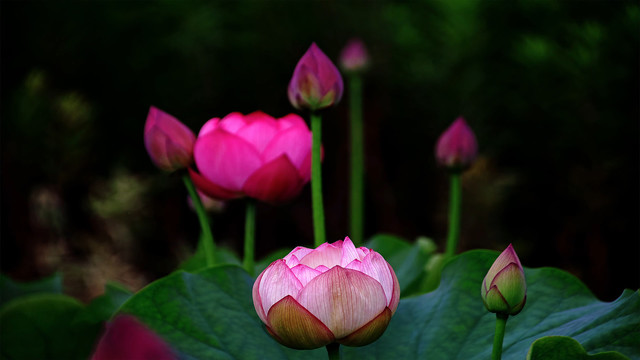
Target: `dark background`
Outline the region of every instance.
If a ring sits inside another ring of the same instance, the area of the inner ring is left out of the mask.
[[[198,221],[189,208],[179,174],[167,175],[154,168],[143,146],[143,127],[150,104],[171,113],[197,132],[204,121],[234,111],[251,112],[259,109],[279,118],[294,110],[287,101],[286,87],[298,60],[314,40],[332,60],[351,36],[361,37],[369,48],[373,64],[365,79],[366,172],[366,235],[388,232],[411,240],[426,234],[443,247],[446,234],[448,175],[434,163],[433,149],[438,136],[458,115],[464,115],[478,137],[480,158],[464,178],[461,249],[486,248],[501,250],[512,242],[525,266],[554,266],[562,268],[580,277],[601,300],[613,300],[626,288],[639,288],[639,52],[640,8],[637,2],[523,0],[518,2],[450,0],[405,2],[273,1],[1,2],[1,31],[2,271],[19,280],[31,280],[62,270],[67,292],[85,301],[101,293],[105,280],[118,280],[134,290],[171,271],[192,253],[198,237]],[[348,97],[336,107],[323,113],[324,181],[328,240],[339,240],[348,234]],[[258,205],[257,250],[259,256],[278,248],[313,244],[309,186],[294,202],[283,206]],[[235,200],[213,216],[215,240],[241,252],[245,203]]]

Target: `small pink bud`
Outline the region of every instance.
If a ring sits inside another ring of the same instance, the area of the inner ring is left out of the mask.
[[[463,117],[458,117],[446,131],[439,137],[436,147],[436,158],[439,164],[455,171],[459,171],[464,170],[471,166],[477,155],[477,142],[472,129],[468,126]]]
[[[313,349],[336,342],[349,346],[364,346],[376,340],[382,335],[398,306],[400,293],[399,283],[391,266],[379,253],[364,247],[356,248],[347,236],[343,241],[337,241],[331,244],[325,243],[314,249],[297,247],[282,259],[275,261],[260,274],[253,286],[253,301],[257,314],[266,326],[269,333],[279,342],[286,346],[298,349]]]
[[[189,167],[193,161],[193,149],[195,141],[195,135],[190,129],[174,117],[160,110],[155,107],[151,106],[149,112],[145,125],[144,136],[144,140],[147,151],[155,165],[162,170],[170,172],[180,169]]]
[[[314,42],[300,60],[296,66],[291,80],[288,87],[288,96],[291,103],[296,109],[309,109],[313,111],[325,108],[338,103],[342,96],[344,87],[342,78],[337,68]]]
[[[516,315],[522,310],[526,302],[526,285],[524,271],[522,266],[511,244],[499,255],[485,276],[482,284],[481,295],[486,308],[491,312],[507,315]]]
[[[342,69],[346,72],[356,72],[364,70],[368,66],[369,60],[369,56],[364,44],[360,39],[355,38],[351,39],[343,49],[340,55],[340,65]]]
[[[172,360],[177,358],[169,346],[157,335],[143,325],[134,317],[130,315],[117,315],[106,327],[106,331],[102,336],[92,357],[92,360],[118,360],[122,359],[135,360]]]

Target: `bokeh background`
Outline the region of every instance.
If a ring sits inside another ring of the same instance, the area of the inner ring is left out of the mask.
[[[557,266],[577,275],[601,300],[613,300],[626,288],[640,288],[639,93],[640,6],[634,1],[479,1],[457,0],[395,2],[394,1],[91,1],[2,1],[1,6],[1,131],[2,178],[1,271],[23,282],[61,271],[66,292],[86,301],[102,293],[105,281],[116,280],[134,290],[172,271],[195,251],[199,228],[179,175],[162,173],[151,164],[143,144],[143,127],[150,104],[174,115],[197,132],[206,120],[234,111],[249,112],[261,110],[278,117],[294,111],[286,98],[286,88],[296,63],[313,40],[334,60],[350,37],[361,37],[369,49],[373,64],[365,77],[366,169],[366,236],[387,232],[412,240],[427,235],[442,247],[446,236],[448,177],[435,163],[432,152],[438,135],[459,115],[464,115],[477,134],[481,156],[464,178],[461,249],[485,248],[501,250],[512,242],[525,266]],[[340,105],[323,113],[323,140],[326,152],[323,166],[328,239],[337,240],[348,234],[348,96]],[[296,200],[281,207],[259,204],[257,222],[258,256],[279,248],[313,244],[309,187]],[[245,203],[234,200],[212,215],[215,241],[241,253]]]

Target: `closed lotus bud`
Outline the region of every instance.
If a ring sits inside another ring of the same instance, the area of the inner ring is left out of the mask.
[[[478,148],[476,138],[471,128],[468,126],[463,117],[458,117],[452,124],[440,137],[437,142],[436,149],[436,158],[439,164],[448,168],[453,171],[461,171],[466,169],[471,166],[477,156]]]
[[[222,119],[214,118],[205,123],[200,131],[194,149],[195,162],[199,173],[190,168],[190,175],[197,188],[208,196],[221,200],[226,200],[246,196],[270,203],[280,203],[288,201],[298,195],[311,176],[311,150],[312,134],[305,122],[299,115],[292,114],[276,119],[265,113],[258,111],[247,115],[235,112],[228,115]]]
[[[331,244],[325,243],[314,249],[297,247],[285,257],[274,262],[259,275],[253,286],[253,301],[257,314],[266,325],[268,331],[279,343],[297,349],[313,349],[336,342],[349,346],[363,346],[377,340],[385,330],[398,305],[400,292],[398,281],[393,270],[379,253],[364,247],[356,248],[348,237],[343,241],[337,241]]]
[[[340,65],[342,69],[346,72],[358,72],[364,70],[368,66],[369,60],[369,56],[364,44],[360,39],[355,38],[351,39],[343,49],[340,55]]]
[[[489,270],[484,279],[482,284],[481,295],[486,308],[491,312],[507,315],[515,315],[519,313],[525,305],[526,299],[526,285],[524,271],[522,266],[511,244],[500,254]]]
[[[134,317],[130,315],[119,315],[106,325],[106,330],[100,339],[91,360],[113,360],[117,359],[140,360],[172,360],[177,358],[169,346],[157,335],[142,324]]]
[[[145,125],[144,140],[147,151],[155,165],[162,170],[170,172],[180,169],[189,167],[193,161],[193,149],[195,141],[195,135],[190,129],[174,117],[166,113],[161,110],[151,106]]]
[[[343,94],[344,87],[342,78],[337,68],[332,62],[320,49],[314,42],[300,60],[296,66],[291,80],[288,87],[288,96],[291,103],[296,109],[309,109],[313,111],[329,107],[339,102]]]

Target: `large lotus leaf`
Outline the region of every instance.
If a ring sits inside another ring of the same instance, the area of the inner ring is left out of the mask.
[[[569,337],[559,336],[546,336],[535,341],[532,345],[527,356],[527,360],[565,360],[569,359],[574,360],[624,360],[628,358],[617,352],[601,352],[590,356],[581,345],[575,340]]]
[[[394,358],[464,359],[469,360],[490,358],[495,324],[495,315],[487,312],[480,298],[480,283],[499,253],[491,251],[474,250],[455,257],[444,267],[439,288],[435,291],[418,297],[402,300],[386,332],[376,343],[360,348],[343,348],[345,358],[389,359]],[[599,302],[577,278],[563,271],[552,268],[524,269],[528,286],[527,303],[522,312],[508,319],[503,349],[503,359],[525,359],[530,346],[539,337],[554,335],[569,336],[580,342],[589,353],[608,351],[618,351],[631,358],[640,358],[640,294],[626,289],[616,301],[609,303]]]
[[[253,306],[251,290],[254,280],[240,267],[229,265],[222,265],[205,269],[197,273],[177,272],[155,282],[141,290],[122,306],[121,311],[132,314],[145,323],[168,342],[178,353],[182,359],[306,359],[315,355],[319,359],[326,358],[326,351],[322,349],[311,351],[298,351],[286,348],[280,345],[268,335]]]
[[[123,306],[122,311],[134,314],[163,337],[186,359],[326,359],[326,352],[321,349],[313,351],[296,351],[282,347],[268,336],[253,307],[251,293],[253,281],[242,269],[232,266],[221,266],[207,269],[195,274],[177,273],[155,282],[135,295]],[[436,291],[417,297],[402,300],[386,332],[376,343],[360,348],[342,347],[343,359],[486,359],[490,357],[496,315],[486,312],[480,298],[480,284],[486,272],[499,253],[490,251],[472,251],[455,257],[445,265],[440,286]],[[530,346],[539,337],[554,335],[571,336],[580,342],[590,354],[606,351],[618,351],[632,358],[640,358],[640,340],[637,334],[640,327],[640,297],[637,292],[625,291],[619,299],[611,303],[604,303],[597,300],[582,283],[570,274],[556,269],[525,269],[528,286],[528,302],[521,314],[509,319],[504,344],[503,359],[525,359]]]
[[[85,306],[73,298],[59,294],[36,294],[18,298],[7,303],[0,312],[0,351],[2,359],[38,360],[43,359],[88,359],[102,326],[101,322],[88,322],[84,316]]]

